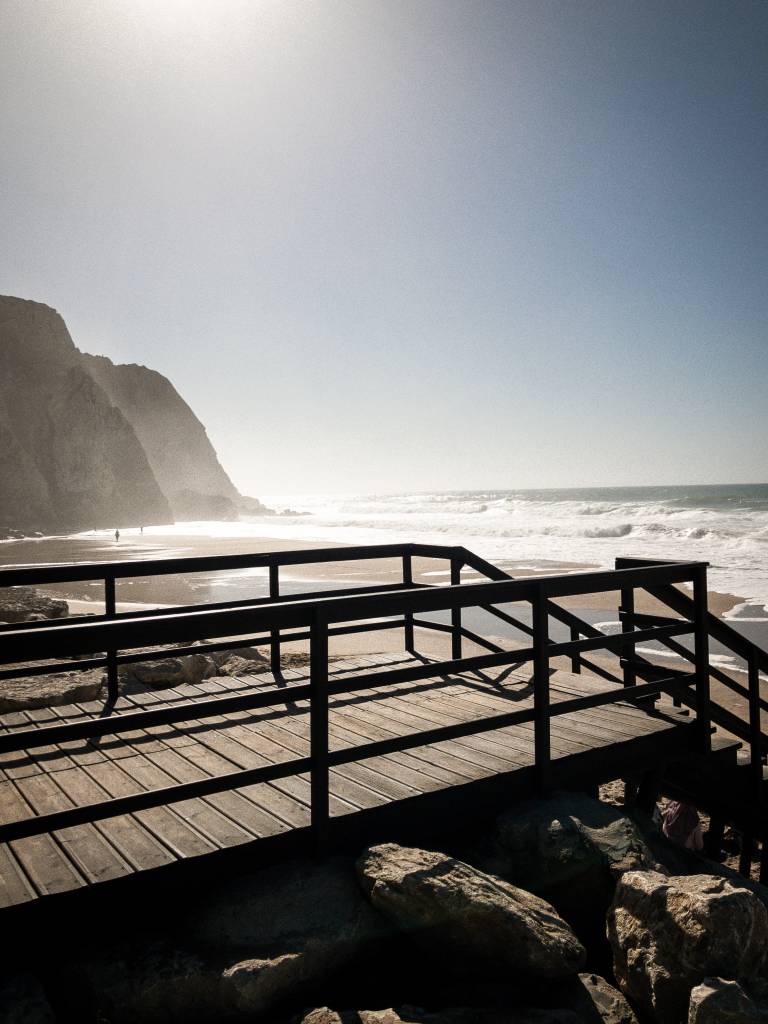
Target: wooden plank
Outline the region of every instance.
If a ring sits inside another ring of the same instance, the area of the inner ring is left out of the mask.
[[[50,835],[45,834],[18,840],[10,844],[11,850],[39,895],[48,895],[79,888],[86,884],[84,877],[71,862]],[[0,783],[0,821],[12,821],[35,816],[33,811],[11,781]]]
[[[134,870],[147,870],[173,862],[177,858],[145,828],[140,822],[130,815],[121,815],[94,823],[94,827],[104,836]],[[108,798],[110,794],[101,787],[81,768],[77,767],[56,774],[55,782],[64,789],[79,806],[98,803]]]
[[[91,824],[57,830],[52,835],[86,880],[91,884],[131,874],[131,867]],[[39,775],[17,781],[17,788],[36,814],[46,814],[76,806],[74,802],[56,783],[51,775]]]
[[[0,844],[0,909],[31,901],[37,898],[37,893],[8,844]]]
[[[188,800],[176,801],[168,806],[183,820],[200,835],[205,837],[213,844],[223,849],[250,841],[253,837],[250,833],[204,800],[198,798]],[[146,790],[159,789],[173,784],[175,780],[150,760],[141,755],[123,762],[122,767]]]
[[[250,813],[260,822],[259,829],[265,835],[277,834],[308,823],[308,808],[300,805],[294,807],[290,806],[294,801],[269,785],[262,784],[258,786],[243,787],[234,791],[244,797],[254,808]],[[241,766],[228,760],[225,756],[199,743],[199,745],[184,748],[179,753],[211,775],[223,774]]]
[[[137,812],[135,816],[153,835],[179,858],[185,858],[211,852],[216,849],[215,845],[186,823],[181,817],[168,807],[159,807]],[[123,762],[106,761],[88,766],[84,770],[113,797],[128,795],[145,789],[123,768]]]

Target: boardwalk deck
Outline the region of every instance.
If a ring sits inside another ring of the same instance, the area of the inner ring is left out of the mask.
[[[307,837],[310,821],[310,780],[303,774],[156,807],[0,844],[0,908],[16,908],[48,897],[110,885],[246,846],[256,849],[280,839]],[[308,756],[310,745],[309,702],[303,702],[151,727],[138,731],[0,755],[0,821],[7,822],[131,794]],[[343,835],[346,825],[370,838],[385,821],[429,818],[479,807],[500,808],[506,799],[532,792],[534,781],[534,723],[529,722],[341,765],[330,772],[330,806],[333,834]],[[533,706],[530,670],[507,667],[400,683],[381,683],[332,696],[329,703],[329,744],[332,751]],[[629,768],[646,769],[693,748],[690,720],[673,709],[620,702],[551,718],[552,784],[597,783]],[[216,694],[254,692],[277,684],[267,673],[234,679],[219,677],[193,685],[121,697],[113,714]],[[0,716],[0,733],[102,716],[101,701]],[[332,678],[424,663],[408,654],[396,654],[332,661],[328,669]],[[557,671],[550,677],[551,704],[613,687],[595,677]],[[285,682],[307,680],[307,670],[285,671]]]

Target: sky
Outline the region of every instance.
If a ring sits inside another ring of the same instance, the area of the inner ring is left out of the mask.
[[[768,5],[761,0],[507,0],[125,0],[0,0],[0,293],[39,300],[60,310],[79,348],[165,373],[197,413],[236,485],[251,494],[768,481]]]

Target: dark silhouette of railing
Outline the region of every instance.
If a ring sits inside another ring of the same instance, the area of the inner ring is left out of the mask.
[[[325,847],[329,828],[329,769],[343,764],[527,722],[534,724],[534,769],[538,790],[547,790],[550,771],[550,722],[553,717],[623,701],[641,702],[666,692],[686,700],[693,690],[696,744],[702,753],[710,750],[710,715],[706,563],[684,562],[583,573],[514,579],[460,547],[403,544],[248,555],[0,570],[0,586],[102,579],[105,583],[105,614],[8,627],[0,633],[0,665],[14,665],[2,674],[31,676],[37,669],[20,663],[59,658],[55,663],[36,667],[41,672],[105,665],[111,680],[103,717],[0,734],[0,753],[124,733],[161,724],[309,701],[310,756],[7,823],[0,827],[1,842],[308,772],[311,785],[311,826],[318,849]],[[526,664],[533,665],[533,707],[329,752],[328,729],[329,695],[493,667]],[[310,639],[310,672],[308,683],[285,683],[259,692],[192,701],[144,711],[116,712],[117,668],[121,663],[201,651],[193,642],[214,639],[208,650],[269,642],[276,683],[280,681],[280,646],[298,639]],[[651,680],[550,703],[550,659],[564,656],[580,666],[588,653],[603,649],[620,656],[639,642],[668,641],[687,635],[694,636],[693,672],[658,674]],[[245,568],[269,566],[270,597],[260,599],[130,613],[116,613],[115,583],[119,578]],[[415,651],[415,627],[450,632],[452,658],[339,679],[329,678],[328,637],[370,630],[403,628],[406,649]],[[673,588],[677,583],[692,583],[693,597],[688,616],[613,635],[604,634],[554,603],[557,598],[617,591],[633,596],[635,589]],[[402,559],[402,582],[384,586],[349,588],[284,597],[278,592],[281,566],[392,557]],[[462,622],[463,609],[482,608],[525,633],[530,646],[507,650],[467,629]],[[413,557],[444,558],[450,562],[450,586],[413,585]],[[517,601],[531,605],[531,626],[496,606]],[[571,640],[554,643],[549,636],[550,615],[571,628]],[[464,564],[495,578],[488,582],[460,582]],[[484,647],[488,653],[463,657],[464,638]],[[450,625],[419,617],[438,612],[450,613]]]

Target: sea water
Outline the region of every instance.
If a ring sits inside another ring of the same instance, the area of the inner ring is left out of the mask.
[[[520,490],[486,490],[389,494],[262,495],[265,505],[284,514],[232,523],[177,524],[169,530],[232,536],[259,536],[287,540],[356,544],[404,541],[462,545],[492,561],[508,566],[544,568],[573,563],[610,568],[617,556],[709,561],[709,589],[742,597],[745,603],[729,614],[743,619],[768,617],[768,484]]]

